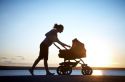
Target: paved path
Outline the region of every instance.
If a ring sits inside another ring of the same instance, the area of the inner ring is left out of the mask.
[[[66,75],[60,76],[62,75],[58,76],[60,75],[50,76],[40,75],[38,76],[0,76],[0,82],[125,82],[125,76],[88,76],[78,75],[74,75],[68,76],[69,75],[64,76]]]

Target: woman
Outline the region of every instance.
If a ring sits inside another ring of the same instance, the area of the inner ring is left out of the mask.
[[[38,57],[35,61],[33,65],[30,70],[29,70],[32,75],[34,75],[33,72],[33,71],[35,67],[40,61],[42,58],[44,61],[44,66],[46,71],[46,75],[54,75],[54,73],[51,73],[48,68],[48,50],[50,46],[51,46],[53,42],[57,42],[58,43],[64,47],[66,47],[64,46],[70,47],[70,46],[63,43],[58,39],[57,35],[58,31],[59,33],[63,32],[64,27],[62,26],[64,25],[59,25],[55,24],[52,30],[51,30],[45,34],[46,38],[44,39],[40,45],[40,52]]]

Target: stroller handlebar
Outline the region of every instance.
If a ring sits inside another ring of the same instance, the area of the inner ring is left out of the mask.
[[[54,43],[53,44],[60,50],[62,49]],[[65,46],[64,47],[67,51],[67,48]]]

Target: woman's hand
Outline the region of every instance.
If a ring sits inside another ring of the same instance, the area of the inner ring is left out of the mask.
[[[70,47],[72,46],[67,45],[67,47],[71,48]]]
[[[72,46],[66,45],[62,47],[66,48],[64,49],[68,49],[66,47],[72,48],[70,47]]]

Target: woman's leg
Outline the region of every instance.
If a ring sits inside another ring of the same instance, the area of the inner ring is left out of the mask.
[[[44,58],[44,66],[46,71],[46,75],[54,75],[54,73],[51,73],[48,68],[48,60],[45,60]]]
[[[45,60],[44,58],[44,66],[47,74],[48,72],[49,74],[48,64],[48,60]]]
[[[34,69],[41,59],[39,58],[37,58],[34,63],[30,70],[29,70],[32,75],[34,75],[33,72]]]
[[[41,59],[37,58],[34,63],[32,67],[32,69],[34,69]]]

